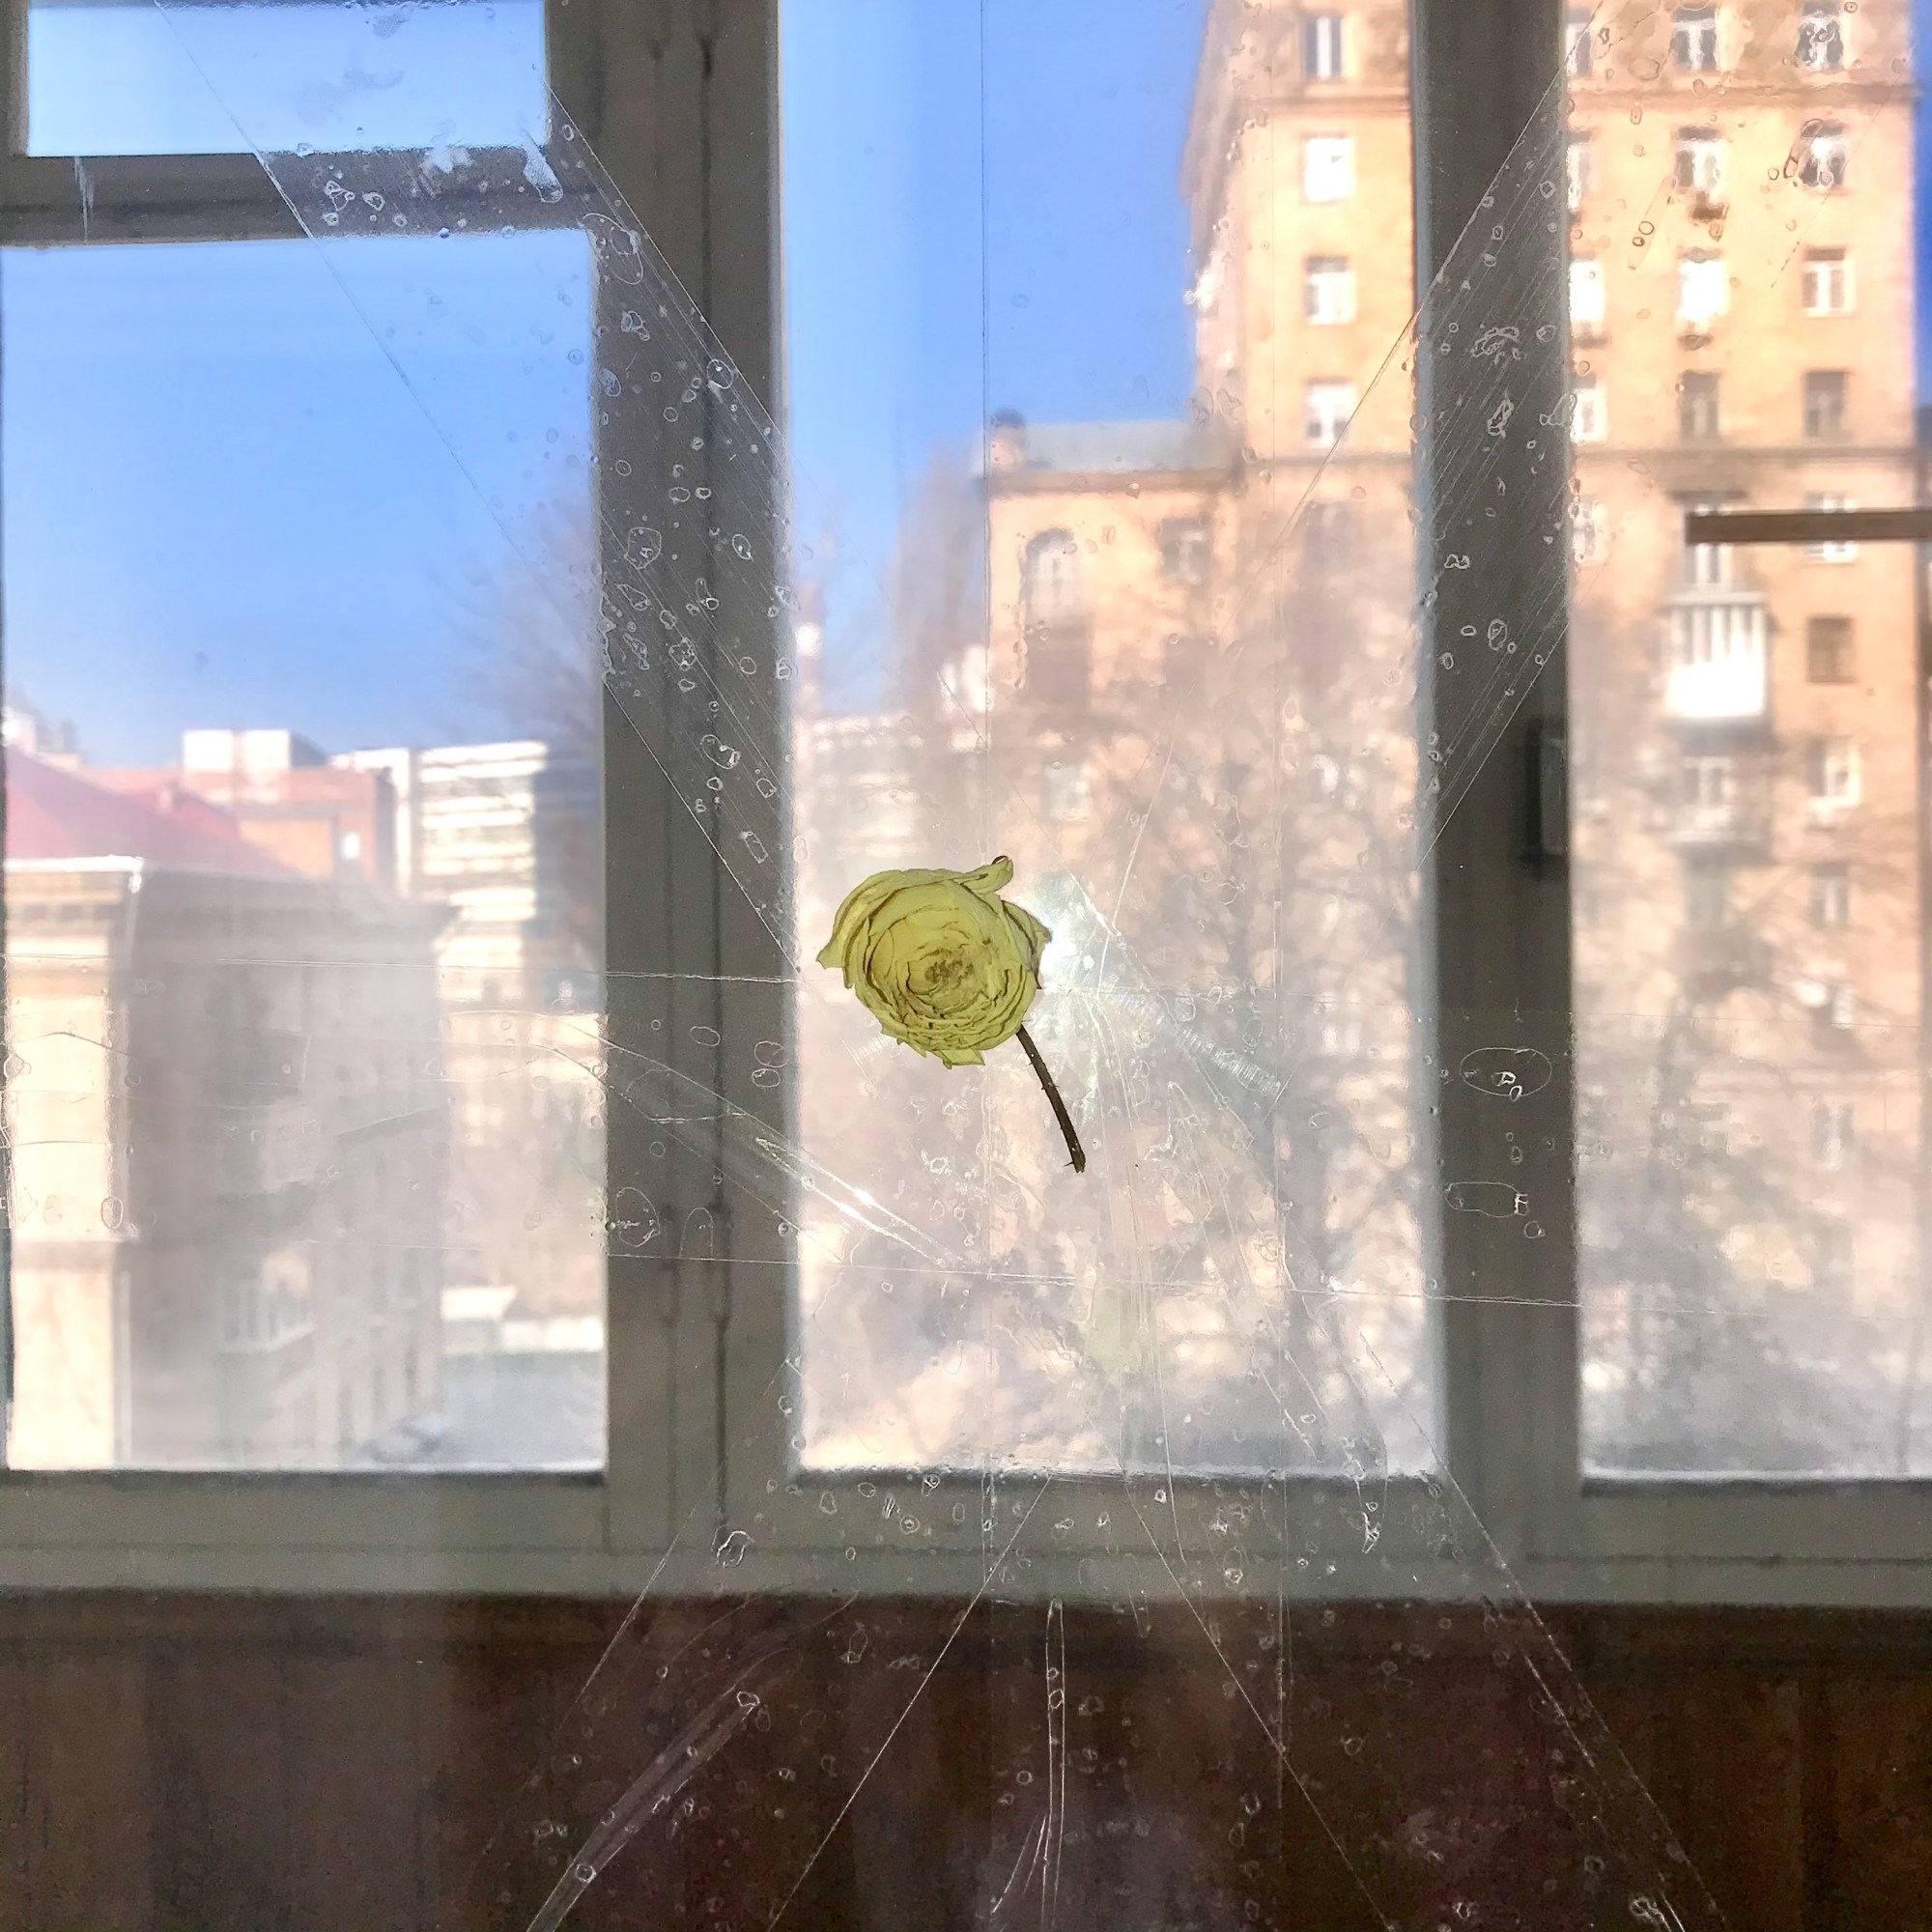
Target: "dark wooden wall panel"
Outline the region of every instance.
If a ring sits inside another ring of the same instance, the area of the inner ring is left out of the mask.
[[[26,1692],[29,1670],[21,1662],[0,1651],[0,1925],[25,1925],[29,1918],[29,1855],[28,1767]]]
[[[575,1846],[635,1790],[665,1797],[570,1916],[584,1932],[767,1921],[863,1932],[951,1932],[1007,1889],[1003,1925],[1036,1925],[1055,1892],[1063,1931],[1143,1922],[1368,1931],[1378,1919],[1318,1812],[1276,1761],[1261,1724],[1291,1723],[1295,1764],[1390,1899],[1417,1844],[1513,1924],[1592,1923],[1576,1898],[1537,1918],[1532,1884],[1571,1856],[1549,1740],[1510,1694],[1480,1616],[1358,1606],[1315,1622],[1287,1669],[1262,1614],[1222,1613],[1213,1655],[1192,1628],[1144,1630],[1101,1612],[1069,1612],[1057,1629],[1040,1609],[915,1604],[658,1604],[629,1624],[589,1697],[578,1694],[622,1622],[620,1607],[591,1604],[139,1597],[0,1598],[0,1932],[371,1932],[526,1925]],[[1932,1925],[1932,1616],[1572,1610],[1552,1622],[1588,1695],[1739,1932]],[[1350,1737],[1379,1720],[1405,1752],[1350,1753]],[[1416,1809],[1413,1793],[1457,1790],[1453,1807]]]
[[[292,1848],[288,1810],[293,1774],[284,1699],[288,1669],[284,1660],[251,1651],[235,1655],[196,1648],[157,1652],[149,1665],[149,1721],[153,1795],[165,1800],[166,1814],[155,1835],[155,1924],[197,1928],[199,1932],[247,1932],[290,1922]]]
[[[91,1932],[140,1932],[156,1923],[151,1847],[156,1830],[167,1831],[173,1822],[159,1815],[149,1755],[148,1672],[153,1659],[136,1645],[104,1653],[72,1645],[36,1662],[26,1670],[25,1739],[27,1769],[27,1925]]]

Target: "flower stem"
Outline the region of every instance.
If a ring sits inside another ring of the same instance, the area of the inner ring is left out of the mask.
[[[1087,1158],[1070,1115],[1058,1087],[1036,1044],[1023,1025],[1018,1031],[1017,1037],[1042,1086],[1064,1136],[1075,1174],[1086,1172]]]

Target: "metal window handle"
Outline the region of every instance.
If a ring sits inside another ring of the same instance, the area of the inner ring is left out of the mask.
[[[1523,739],[1524,863],[1542,874],[1567,866],[1569,823],[1567,735],[1561,723],[1539,719],[1530,721]]]
[[[1932,506],[1890,509],[1823,511],[1686,511],[1684,539],[1688,545],[1821,544],[1831,542],[1932,542]]]

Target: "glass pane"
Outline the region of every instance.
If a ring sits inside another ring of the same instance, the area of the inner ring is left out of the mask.
[[[864,1285],[808,1250],[799,1284],[807,1462],[815,1469],[997,1465],[1099,1471],[1120,1456],[1182,1471],[1264,1468],[1280,1454],[1278,1383],[1255,1348],[1286,1343],[1313,1388],[1346,1408],[1351,1350],[1381,1365],[1365,1404],[1392,1469],[1431,1466],[1437,1371],[1423,1282],[1417,1103],[1413,470],[1406,370],[1367,399],[1414,305],[1413,252],[1406,34],[1392,9],[1310,33],[1284,13],[1235,62],[1189,7],[1143,9],[1130,32],[1097,35],[1088,8],[1055,19],[1007,7],[940,10],[858,38],[853,8],[796,8],[785,43],[788,377],[799,562],[811,639],[797,736],[801,947],[817,951],[845,894],[878,868],[1014,861],[1014,895],[1052,927],[1037,1041],[1108,1164],[1143,1157],[1163,1175],[1132,1211],[1068,1169],[1034,1072],[1009,1048],[980,1085],[887,1041],[850,994],[809,972],[799,1022],[805,1148],[922,1226],[938,1219],[979,1270],[970,1323],[945,1272]],[[1312,46],[1324,89],[1260,142],[1228,135],[1265,77],[1293,76]],[[841,238],[856,220],[877,241],[876,268],[858,277]],[[1229,1110],[1214,1128],[1184,1125],[1195,1088]],[[1241,1293],[1219,1292],[1225,1239],[1245,1255]],[[1228,1223],[1204,1221],[1200,1189],[1223,1188]],[[865,1121],[850,1118],[855,1059],[868,1094]],[[854,91],[848,65],[861,39],[871,82]],[[1315,1425],[1291,1462],[1328,1455]]]
[[[4,348],[8,1100],[15,1386],[7,1462],[14,1467],[583,1464],[603,1460],[597,702],[583,596],[589,574],[588,249],[580,231],[463,238],[355,239],[338,260],[355,301],[310,242],[11,250],[0,256],[0,348]],[[460,459],[423,415],[422,397],[462,415],[475,436]],[[394,318],[384,354],[364,316]]]
[[[29,154],[50,156],[220,154],[309,148],[321,153],[464,145],[519,146],[542,138],[548,124],[542,0],[440,0],[435,5],[348,6],[279,0],[248,5],[199,4],[175,10],[113,0],[27,0],[27,138]]]
[[[1576,456],[1575,839],[1586,1459],[1599,1474],[1840,1477],[1932,1474],[1925,1326],[1922,552],[1818,533],[1804,543],[1686,546],[1687,509],[1822,510],[1905,506],[1921,499],[1920,413],[1925,349],[1916,289],[1928,242],[1909,9],[1866,3],[1753,17],[1710,8],[1597,23],[1592,66],[1571,79],[1570,134],[1592,157],[1573,203],[1572,251],[1599,261],[1603,279],[1587,346],[1572,332],[1578,381],[1595,385],[1606,428]]]

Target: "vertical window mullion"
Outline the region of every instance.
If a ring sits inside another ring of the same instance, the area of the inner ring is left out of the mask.
[[[1430,300],[1417,349],[1423,610],[1434,634],[1422,642],[1427,730],[1494,739],[1438,835],[1425,879],[1434,932],[1434,1082],[1438,1097],[1438,1180],[1504,1179],[1525,1197],[1541,1237],[1525,1239],[1526,1220],[1439,1210],[1437,1267],[1449,1469],[1508,1557],[1521,1553],[1552,1470],[1574,1490],[1577,1465],[1575,1260],[1569,1065],[1560,1016],[1571,1003],[1568,886],[1547,789],[1560,758],[1565,709],[1560,611],[1547,609],[1547,548],[1566,513],[1549,499],[1568,480],[1543,465],[1560,435],[1566,384],[1563,223],[1511,217],[1487,196],[1515,151],[1515,173],[1537,162],[1517,137],[1549,143],[1560,212],[1563,152],[1552,87],[1563,43],[1558,0],[1414,0],[1419,285],[1426,289],[1457,251],[1493,236],[1508,263],[1495,286],[1502,312],[1479,320],[1515,328],[1514,422],[1539,427],[1485,447],[1483,501],[1473,501],[1464,364],[1430,336]],[[1555,654],[1498,733],[1494,696],[1468,696],[1442,665],[1500,616],[1521,637],[1539,622]],[[1469,1053],[1495,1047],[1525,1049],[1548,1060],[1548,1083],[1531,1098],[1511,1106],[1458,1076]],[[1459,341],[1478,319],[1458,313]]]

